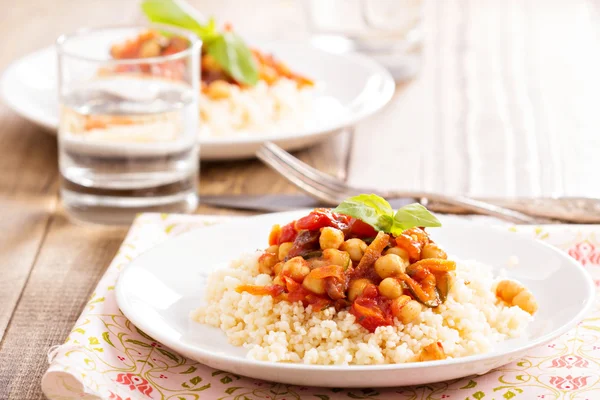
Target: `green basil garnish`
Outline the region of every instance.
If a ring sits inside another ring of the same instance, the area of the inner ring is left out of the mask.
[[[381,197],[374,194],[363,194],[346,199],[333,211],[359,219],[372,226],[375,230],[389,233],[396,236],[401,234],[405,230],[415,227],[441,227],[441,222],[421,204],[415,203],[407,205],[399,209],[395,212],[387,201]]]
[[[214,19],[210,19],[206,25],[201,24],[189,13],[184,8],[191,9],[190,5],[181,0],[143,0],[141,4],[142,11],[151,22],[176,26],[194,32],[203,42],[205,51],[212,56],[228,75],[240,84],[255,85],[258,81],[258,68],[249,47],[236,33],[229,31],[218,32]]]

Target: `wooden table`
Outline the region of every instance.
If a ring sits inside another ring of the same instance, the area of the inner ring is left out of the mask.
[[[442,1],[426,4],[424,62],[420,75],[412,81],[400,84],[393,100],[381,113],[358,125],[353,135],[345,133],[298,155],[316,167],[349,181],[373,186],[424,189],[486,196],[600,195],[598,176],[600,169],[600,114],[598,110],[600,87],[600,4],[599,0],[548,1],[544,0]],[[117,250],[127,231],[124,227],[95,227],[72,224],[65,216],[58,195],[56,139],[4,107],[0,108],[0,399],[43,399],[38,383],[47,366],[46,355],[48,348],[64,340],[101,275]],[[0,26],[0,69],[4,69],[13,59],[50,43],[59,33],[90,25],[125,23],[141,18],[135,1],[104,0],[56,1],[23,0],[3,9]],[[296,1],[286,0],[256,2],[198,0],[194,2],[205,12],[232,21],[239,30],[297,38],[307,35]],[[294,188],[255,160],[201,165],[201,194],[237,193],[248,194],[295,192]],[[224,212],[201,206],[199,213]]]

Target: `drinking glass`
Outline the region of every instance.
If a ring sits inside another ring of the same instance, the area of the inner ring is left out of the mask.
[[[364,53],[372,57],[388,68],[394,77],[398,80],[409,78],[417,73],[421,65],[423,0],[302,0],[312,36],[313,44],[328,51],[341,52],[355,51]]]
[[[198,127],[199,65],[201,42],[196,36],[186,31],[160,25],[110,27],[85,30],[59,37],[57,41],[60,113],[58,136],[62,200],[69,215],[79,220],[105,224],[118,224],[130,222],[137,213],[147,211],[174,212],[191,212],[197,207],[197,187],[199,164]],[[183,50],[166,55],[141,58],[113,58],[110,48],[149,32],[160,32],[161,36],[181,39],[185,45]]]

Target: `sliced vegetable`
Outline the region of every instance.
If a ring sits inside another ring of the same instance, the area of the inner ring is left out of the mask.
[[[310,252],[314,251],[319,248],[318,241],[320,232],[316,231],[312,231],[304,230],[298,233],[288,254],[286,259],[289,259]]]
[[[383,301],[381,297],[378,297],[378,291],[375,285],[370,285],[365,288],[362,294],[354,301],[350,309],[350,313],[356,317],[356,322],[371,332],[373,332],[380,326],[392,325],[393,321],[392,315],[389,311],[389,302]]]
[[[433,272],[445,272],[452,271],[456,270],[456,263],[450,260],[433,258],[429,258],[427,259],[423,259],[414,263],[412,265],[426,268]]]
[[[370,225],[358,219],[353,218],[351,225],[350,231],[350,235],[355,237],[362,238],[373,238],[377,235],[377,231]]]
[[[336,265],[327,266],[321,267],[314,269],[310,272],[308,276],[315,279],[323,279],[329,277],[333,277],[341,281],[345,281],[344,271],[343,267]]]
[[[281,234],[281,227],[278,223],[272,227],[272,228],[269,235],[269,239],[268,241],[270,246],[277,245],[281,244],[280,240]]]
[[[284,293],[285,291],[283,287],[278,285],[261,286],[257,285],[241,285],[236,288],[237,293],[247,292],[253,295],[269,295],[273,297],[276,297]]]
[[[335,213],[328,209],[316,209],[306,216],[295,221],[295,230],[318,230],[325,227],[333,227],[345,231],[350,227],[351,218],[346,215]]]
[[[329,277],[325,279],[325,286],[327,294],[331,299],[336,300],[342,299],[346,297],[345,292],[346,288],[345,281],[341,281],[334,277]]]
[[[293,242],[296,238],[298,234],[298,233],[295,229],[293,223],[289,224],[288,224],[281,228],[278,240],[278,244],[284,243],[287,242]]]
[[[300,254],[305,260],[309,260],[319,258],[323,255],[323,252],[319,250],[310,250],[312,251],[308,251],[302,254]]]
[[[373,241],[367,248],[357,267],[357,271],[364,271],[367,269],[372,267],[375,262],[381,255],[383,251],[389,244],[390,236],[382,232],[379,232],[375,239]]]
[[[405,231],[396,237],[396,243],[397,247],[403,249],[408,253],[410,261],[413,262],[420,260],[421,256],[421,252],[424,245],[426,245],[429,241],[428,235],[420,228],[412,228]]]
[[[449,272],[444,272],[435,274],[436,278],[436,286],[441,302],[445,302],[451,289],[453,281],[453,275]]]
[[[425,268],[413,265],[406,268],[406,274],[402,274],[398,276],[398,279],[402,280],[406,285],[408,289],[415,299],[426,306],[434,308],[441,304],[441,300],[436,287],[436,278],[430,271]]]

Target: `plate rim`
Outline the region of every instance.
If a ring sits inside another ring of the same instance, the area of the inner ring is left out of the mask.
[[[353,63],[365,66],[382,78],[382,83],[376,101],[369,101],[360,113],[350,113],[343,120],[336,124],[324,126],[314,129],[304,128],[292,131],[284,135],[280,135],[271,133],[259,135],[255,133],[249,136],[218,137],[212,138],[200,137],[198,141],[201,146],[218,146],[242,144],[247,145],[255,145],[267,141],[308,139],[323,136],[355,124],[362,120],[367,118],[379,111],[389,103],[395,92],[396,84],[390,72],[377,61],[366,55],[355,53],[347,53],[341,54],[327,52],[312,45],[307,41],[288,40],[280,39],[280,40],[263,41],[265,47],[283,45],[288,42],[298,44],[317,53],[325,53],[330,56],[346,59]],[[30,112],[31,108],[15,100],[15,96],[11,93],[10,88],[16,83],[9,81],[10,77],[15,75],[19,65],[25,62],[30,58],[37,56],[43,53],[55,53],[55,46],[50,45],[28,53],[11,62],[2,73],[0,80],[0,94],[3,101],[10,109],[25,119],[46,129],[49,134],[56,136],[59,121],[56,114]]]
[[[244,357],[213,353],[182,342],[175,343],[177,347],[185,349],[186,353],[197,353],[206,359],[217,360],[221,362],[234,363],[239,367],[269,367],[303,371],[354,372],[387,371],[397,371],[411,369],[425,369],[435,367],[446,367],[476,362],[483,362],[526,352],[531,349],[542,345],[566,333],[584,318],[594,305],[595,297],[595,288],[592,278],[583,266],[562,250],[536,238],[523,236],[521,239],[549,249],[578,271],[585,277],[587,297],[584,304],[576,315],[572,316],[568,322],[551,332],[508,351],[495,350],[485,353],[443,360],[420,362],[410,362],[394,364],[360,365],[318,365],[299,363],[283,363],[248,359]],[[239,224],[250,224],[257,219],[278,215],[285,217],[308,211],[311,209],[298,210],[258,215],[224,222],[220,224],[191,230],[180,235],[169,239],[143,252],[121,270],[115,288],[116,299],[120,310],[134,325],[161,343],[173,348],[172,341],[164,340],[165,336],[144,322],[143,318],[139,319],[130,308],[123,287],[124,278],[132,268],[137,268],[141,258],[156,249],[167,245],[178,238],[192,235],[200,229],[204,230],[213,228]],[[516,234],[495,225],[488,226],[478,226],[511,235]],[[449,221],[452,225],[468,226],[476,222],[453,219]]]

